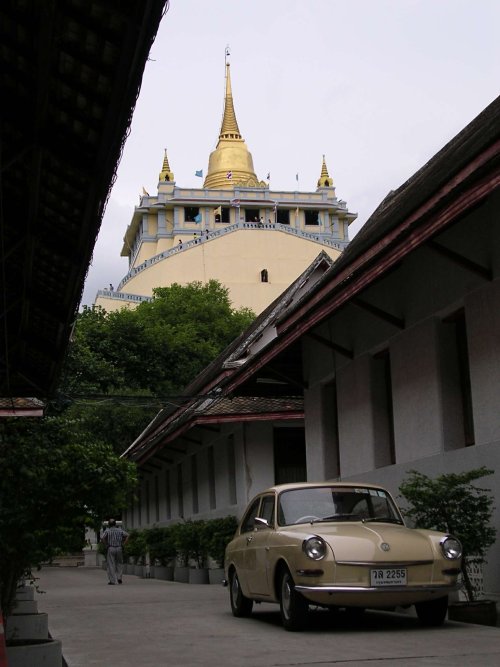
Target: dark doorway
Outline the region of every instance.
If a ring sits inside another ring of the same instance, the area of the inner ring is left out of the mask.
[[[304,211],[305,219],[305,224],[308,225],[314,225],[316,226],[320,224],[319,215],[319,211],[317,210],[306,210]]]
[[[279,484],[293,482],[303,482],[307,481],[306,457],[305,442],[305,435],[303,427],[281,427],[274,429],[274,454],[275,484]]]
[[[290,223],[290,210],[288,209],[282,209],[278,208],[277,213],[277,223],[289,225]]]
[[[245,218],[245,222],[258,222],[259,220],[259,209],[251,209],[246,208],[245,210],[244,208]]]

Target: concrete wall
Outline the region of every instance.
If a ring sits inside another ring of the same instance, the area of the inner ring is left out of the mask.
[[[305,420],[308,468],[318,478],[333,478],[332,447],[338,439],[340,466],[338,476],[345,480],[371,481],[385,485],[397,496],[400,483],[412,468],[434,477],[442,473],[459,472],[484,465],[496,472],[484,479],[481,485],[491,489],[500,508],[500,238],[490,202],[450,230],[442,239],[456,251],[491,269],[493,281],[467,269],[459,262],[444,260],[426,248],[416,251],[391,275],[379,282],[362,297],[405,322],[400,327],[378,322],[358,309],[345,308],[318,329],[317,333],[350,349],[355,357],[351,360],[336,352],[332,361],[324,346],[311,339],[304,343],[304,371],[309,384],[305,399]],[[473,416],[473,442],[469,446],[464,433],[465,420],[457,358],[457,341],[451,321],[461,311],[465,321]],[[485,572],[485,590],[500,596],[500,539],[490,551]],[[333,382],[337,392],[337,421],[328,414],[334,409],[331,399],[326,399]],[[378,364],[385,354],[390,367],[389,381],[380,371]],[[381,397],[389,391],[392,401],[392,416]],[[497,508],[494,515],[494,525],[500,529],[500,512]],[[393,438],[387,427],[387,416],[393,417]]]

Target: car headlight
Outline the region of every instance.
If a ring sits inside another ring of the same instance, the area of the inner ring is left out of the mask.
[[[302,548],[305,554],[310,558],[314,560],[320,560],[324,558],[327,552],[327,547],[325,541],[321,537],[317,536],[310,536],[303,541]]]
[[[460,558],[462,555],[462,546],[459,540],[451,536],[449,536],[441,540],[440,544],[442,552],[446,558],[451,560]]]

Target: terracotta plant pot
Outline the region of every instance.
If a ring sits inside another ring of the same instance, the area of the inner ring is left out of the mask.
[[[448,608],[448,620],[491,626],[496,626],[497,622],[497,609],[495,601],[491,600],[481,600],[470,602],[458,602],[450,604]]]

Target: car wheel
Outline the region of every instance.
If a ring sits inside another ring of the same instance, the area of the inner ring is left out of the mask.
[[[235,570],[233,570],[230,575],[230,584],[229,588],[230,596],[230,600],[232,612],[235,617],[247,617],[251,614],[253,606],[253,601],[245,596],[242,592],[238,576]]]
[[[307,620],[308,610],[308,603],[304,597],[296,591],[292,576],[286,568],[282,573],[280,583],[280,610],[283,627],[287,630],[294,631],[299,631],[303,629]]]
[[[415,604],[416,613],[421,623],[426,626],[438,626],[442,625],[445,619],[448,607],[448,597],[447,596]]]

